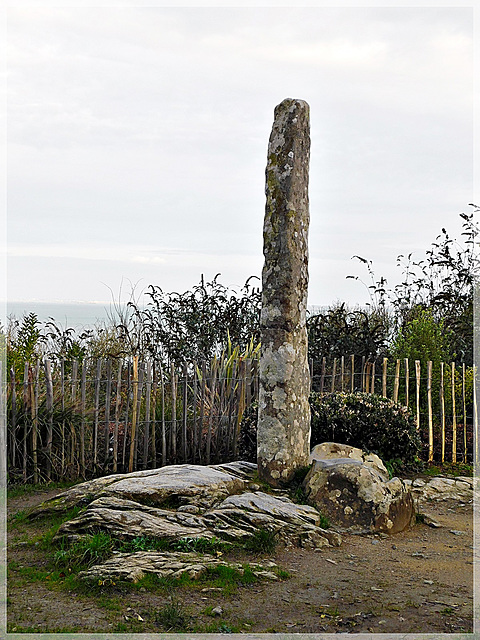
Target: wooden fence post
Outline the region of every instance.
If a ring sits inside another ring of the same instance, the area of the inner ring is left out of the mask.
[[[326,357],[323,357],[322,360],[321,380],[320,381],[320,393],[322,396],[324,389],[325,376],[326,366]]]
[[[462,363],[462,389],[463,411],[463,433],[464,437],[463,448],[463,462],[467,464],[467,424],[466,419],[467,421],[466,414],[466,374],[465,363]]]
[[[420,371],[421,373],[420,366],[420,361],[415,359],[416,386],[416,416],[417,414],[416,422],[416,426],[418,432],[420,429]]]
[[[22,466],[23,478],[24,483],[28,482],[27,481],[27,473],[28,451],[28,422],[25,418],[24,425],[22,441],[22,451],[23,455],[22,458],[23,462]],[[29,364],[30,363],[26,362],[24,368],[23,393],[24,414],[28,413],[27,412],[28,404],[28,384]]]
[[[104,464],[106,469],[108,462],[110,443],[110,414],[111,396],[112,374],[112,363],[111,358],[108,358],[106,366],[106,383],[105,406],[105,414],[104,437]]]
[[[134,463],[135,443],[136,439],[137,415],[138,386],[138,363],[139,357],[137,355],[133,357],[133,383],[132,417],[131,436],[128,472],[130,473],[133,471]]]
[[[455,393],[455,362],[451,362],[451,375],[452,397],[452,462],[455,463],[457,462],[456,450],[457,440],[457,431],[456,416]]]
[[[162,443],[162,466],[165,466],[167,462],[167,449],[166,436],[165,413],[165,388],[164,381],[163,370],[161,362],[159,362],[160,385],[161,387],[161,401],[162,405],[161,412],[161,421]]]
[[[409,407],[409,362],[408,358],[404,358],[405,372],[405,406]]]
[[[446,441],[445,432],[445,409],[444,386],[444,364],[442,361],[440,364],[440,402],[441,424],[441,461],[443,465],[445,458],[445,439]]]
[[[373,394],[375,393],[375,362],[372,362],[371,365],[371,384],[370,393]]]
[[[177,424],[176,411],[177,389],[176,383],[177,381],[174,364],[172,362],[171,367],[171,400],[172,404],[171,411],[171,428],[170,432],[171,436],[170,445],[170,449],[172,458],[172,462],[175,464],[177,461]]]
[[[87,364],[85,360],[82,363],[81,395],[81,415],[80,438],[80,472],[82,477],[85,478],[86,467],[85,452],[85,437],[86,415],[86,384]]]
[[[333,393],[335,389],[336,368],[337,366],[337,358],[334,358],[332,375],[331,386],[331,392]]]
[[[396,360],[395,372],[394,385],[393,398],[394,402],[398,402],[399,385],[400,377],[400,359]]]
[[[210,464],[211,452],[212,429],[213,423],[213,416],[215,408],[216,381],[218,364],[217,363],[216,357],[215,357],[211,366],[210,371],[211,379],[210,402],[210,411],[208,425],[206,448],[206,462],[208,466]],[[242,364],[246,364],[243,361]]]
[[[16,447],[17,443],[16,432],[17,407],[16,390],[16,377],[13,365],[10,369],[10,385],[11,391],[10,395],[11,401],[11,434],[12,436],[11,440],[12,444],[11,448],[12,452],[12,463],[15,467],[16,457]]]
[[[45,370],[46,392],[46,405],[48,420],[47,425],[46,448],[47,459],[46,462],[46,478],[48,483],[51,479],[52,465],[53,430],[53,386],[50,360],[45,359],[44,364]]]
[[[39,394],[40,363],[38,359],[35,366],[35,378],[33,383],[33,373],[32,376],[32,387],[31,391],[32,409],[32,451],[34,475],[34,483],[37,484],[39,480],[38,455],[38,416]]]
[[[188,396],[188,369],[186,363],[184,363],[183,370],[183,387],[182,410],[182,450],[183,462],[187,464],[187,420],[188,412],[187,408]]]
[[[113,473],[117,473],[118,465],[118,445],[119,423],[120,417],[121,395],[122,371],[122,362],[120,359],[118,365],[117,378],[116,391],[115,414],[114,439],[113,444]],[[126,430],[124,426],[124,438],[126,438]]]
[[[432,403],[432,362],[428,360],[427,367],[427,393],[428,415],[428,429],[429,445],[428,462],[433,462],[433,426]]]
[[[147,363],[146,377],[145,404],[145,422],[143,454],[143,468],[148,469],[148,458],[150,435],[150,414],[151,402],[152,380],[152,364],[150,360]]]
[[[387,397],[387,368],[388,360],[385,356],[383,359],[382,384],[382,393],[383,397]]]
[[[65,421],[64,417],[65,405],[65,361],[62,357],[60,364],[61,391],[61,397],[62,419],[60,436],[61,438],[61,477],[63,477],[65,472]]]
[[[73,409],[76,410],[77,394],[78,359],[74,359],[72,363],[71,393],[71,401]],[[75,460],[75,449],[76,451],[75,442],[75,428],[74,423],[75,422],[71,421],[70,428],[70,442],[69,461],[72,471],[74,466]]]
[[[342,394],[344,390],[344,376],[345,372],[344,363],[344,357],[342,354],[341,359],[341,390]],[[313,370],[313,359],[312,361],[312,372]]]
[[[474,442],[473,461],[474,465],[477,465],[479,461],[479,453],[478,430],[478,420],[477,397],[476,389],[477,379],[477,368],[475,364],[473,366],[473,436]]]
[[[93,433],[93,465],[96,474],[97,472],[98,439],[99,419],[100,390],[102,359],[98,358],[97,362],[95,382],[94,416]]]
[[[351,354],[350,358],[351,362],[351,390],[352,394],[354,391],[354,387],[355,365],[355,358],[354,354]]]

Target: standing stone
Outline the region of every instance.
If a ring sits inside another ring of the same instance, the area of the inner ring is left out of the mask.
[[[266,175],[266,208],[264,224],[264,251],[265,261],[262,276],[261,343],[259,403],[257,435],[258,471],[260,478],[274,486],[282,486],[290,481],[296,469],[307,465],[310,451],[310,409],[309,404],[310,378],[308,366],[306,320],[308,277],[308,238],[309,216],[308,181],[310,147],[308,103],[300,100],[287,99],[275,108],[274,122],[269,142]]]

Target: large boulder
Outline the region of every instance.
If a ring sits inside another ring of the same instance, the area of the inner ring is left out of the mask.
[[[351,446],[333,442],[327,442],[316,445],[311,451],[309,459],[309,464],[317,461],[343,458],[361,461],[367,466],[375,470],[385,481],[389,481],[389,473],[379,456],[373,453],[365,453],[362,449]]]
[[[304,487],[309,503],[316,506],[340,530],[362,533],[382,532],[392,534],[403,530],[411,524],[415,516],[413,496],[401,479],[395,477],[388,481],[388,474],[381,460],[365,459],[372,454],[354,452],[350,446],[329,444],[322,449],[317,449],[316,455],[312,459],[313,464],[304,481]]]
[[[206,466],[189,464],[165,466],[161,468],[107,476],[78,484],[31,510],[30,517],[34,517],[48,513],[67,510],[75,506],[84,506],[101,497],[109,497],[130,500],[151,506],[177,506],[191,503],[206,508],[213,506],[230,495],[238,493],[248,488],[256,468],[256,464],[245,462],[232,462],[227,464]]]

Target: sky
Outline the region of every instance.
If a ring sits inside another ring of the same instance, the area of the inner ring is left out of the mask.
[[[287,97],[306,100],[310,105],[311,129],[309,271],[309,305],[327,306],[340,299],[352,305],[369,302],[367,286],[345,276],[356,275],[369,285],[367,269],[351,256],[359,255],[373,262],[374,273],[392,285],[402,279],[395,258],[411,252],[420,259],[444,226],[452,236],[460,235],[460,212],[470,212],[475,197],[473,183],[473,9],[468,7],[207,7],[111,6],[70,7],[59,2],[57,8],[33,4],[7,8],[7,299],[14,301],[109,301],[139,293],[153,283],[166,291],[182,292],[220,273],[219,281],[238,290],[251,275],[261,276],[266,155],[275,106]]]

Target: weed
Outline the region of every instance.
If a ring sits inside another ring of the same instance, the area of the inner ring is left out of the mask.
[[[426,522],[425,521],[425,515],[421,513],[417,512],[415,515],[415,521],[417,524]]]
[[[182,604],[172,597],[171,602],[167,603],[164,607],[155,613],[155,624],[164,628],[166,632],[179,632],[186,631],[189,625],[189,617]]]
[[[113,542],[110,535],[101,532],[86,536],[75,542],[71,547],[58,550],[54,555],[54,561],[57,566],[75,569],[92,566],[93,564],[101,562],[110,556],[113,550]]]
[[[245,541],[244,548],[248,551],[255,553],[263,554],[272,553],[275,549],[278,543],[277,533],[262,529],[257,529],[254,534]]]
[[[325,529],[331,528],[330,527],[330,522],[328,518],[322,514],[320,512],[320,522],[319,524],[320,528]]]
[[[274,573],[281,579],[287,579],[291,577],[291,574],[287,571],[283,569],[276,567],[274,569]]]
[[[187,537],[174,542],[171,546],[174,550],[181,551],[192,551],[196,552],[216,554],[232,547],[232,543],[225,542],[215,537],[211,538],[197,537],[199,538]]]

